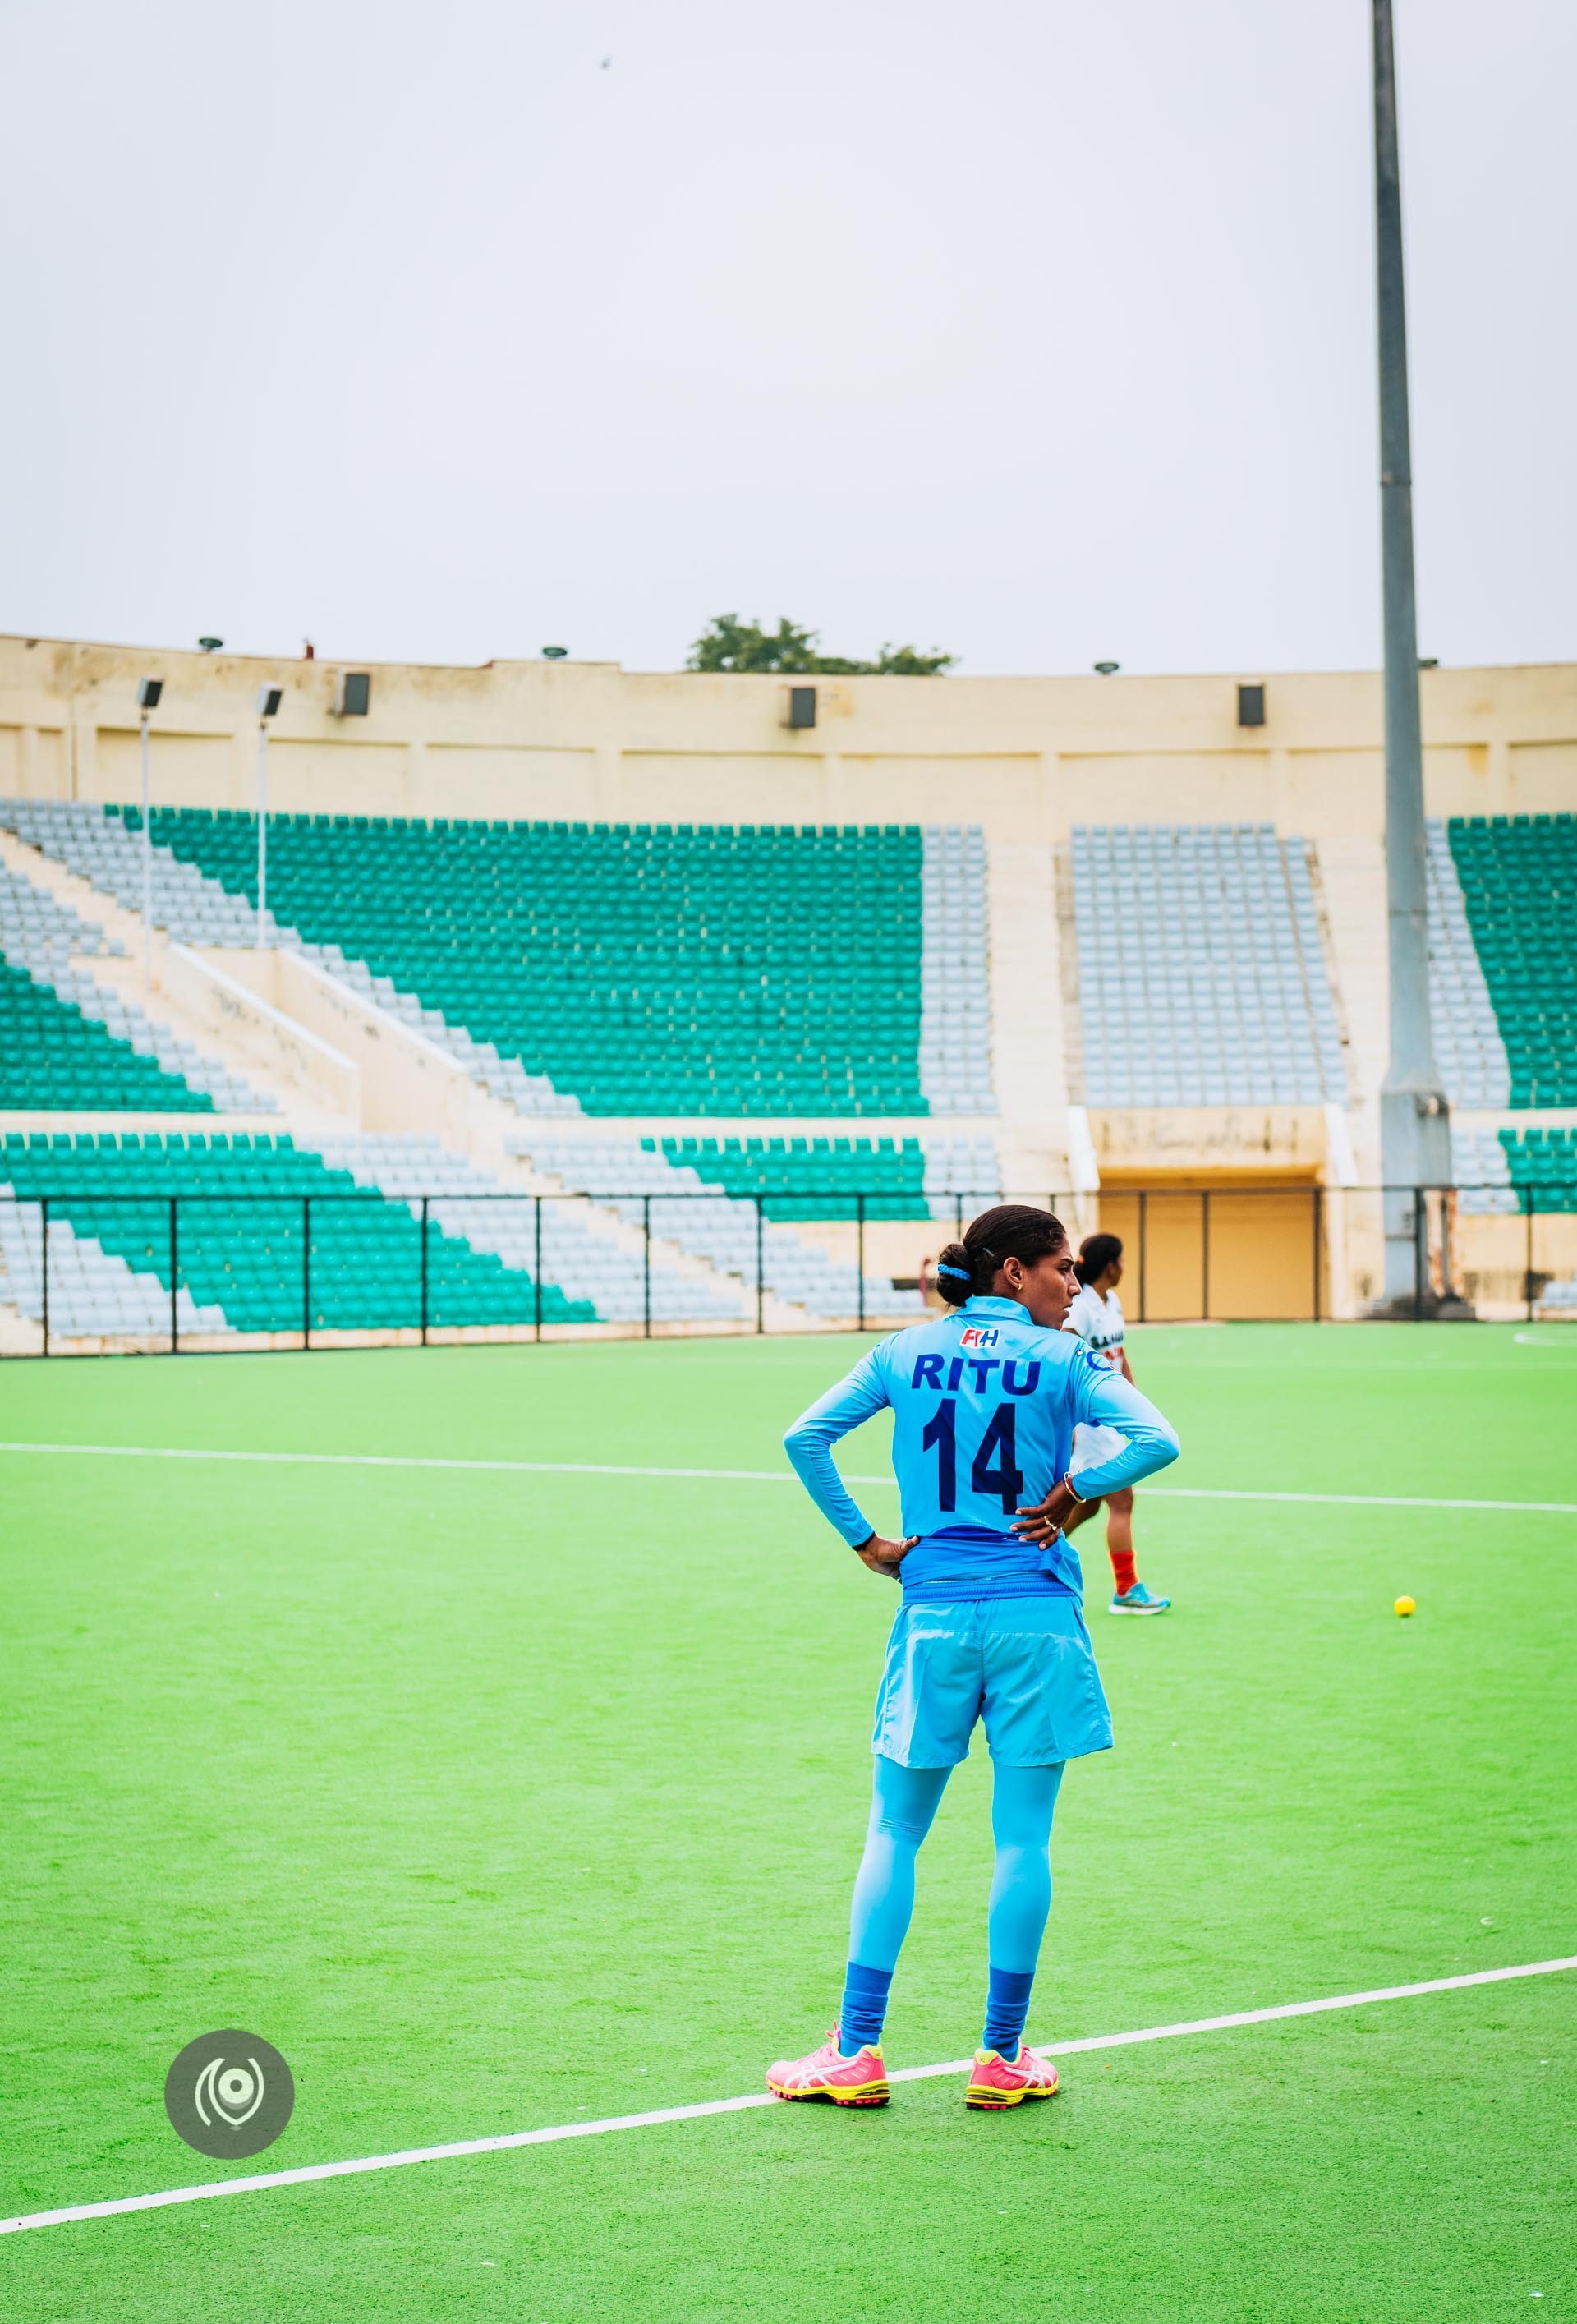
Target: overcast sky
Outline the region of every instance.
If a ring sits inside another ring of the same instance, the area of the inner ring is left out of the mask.
[[[708,616],[730,609],[816,626],[829,651],[872,652],[884,639],[951,648],[969,672],[1077,671],[1107,656],[1137,671],[1374,665],[1379,645],[1368,0],[810,0],[767,8],[731,0],[10,0],[0,30],[8,115],[0,165],[5,332],[0,629],[171,645],[212,632],[240,650],[474,662],[556,643],[636,668],[677,667]],[[1564,659],[1577,655],[1577,180],[1572,132],[1577,12],[1567,0],[1397,0],[1422,649],[1449,662]]]

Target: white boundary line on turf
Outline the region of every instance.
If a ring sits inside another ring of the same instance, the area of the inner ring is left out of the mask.
[[[1577,1503],[1545,1501],[1517,1501],[1484,1499],[1460,1499],[1220,1489],[1153,1487],[1148,1484],[1142,1487],[1147,1498],[1161,1497],[1340,1505],[1344,1506],[1446,1510],[1513,1510],[1522,1513],[1536,1512],[1577,1514]]]
[[[126,2198],[77,2205],[0,2219],[0,2235],[436,2161],[465,2157],[769,2107],[778,2103],[770,2093],[761,2092],[622,2116],[264,2173]],[[1042,2055],[1057,2056],[1138,2044],[1577,1969],[1577,1955],[1535,1963],[1512,1966],[1126,2032],[1038,2045]],[[905,2082],[966,2072],[969,2060],[895,2070],[889,2081]]]
[[[763,1471],[699,1468],[477,1458],[286,1451],[157,1447],[0,1441],[0,1454],[78,1456],[293,1465],[364,1466],[376,1469],[471,1471],[795,1484],[798,1480],[788,1470]],[[1577,1515],[1577,1502],[1393,1496],[1222,1489],[1145,1487],[1147,1496],[1283,1503],[1443,1510],[1475,1510]],[[890,1475],[846,1475],[845,1483],[861,1486],[891,1485]]]

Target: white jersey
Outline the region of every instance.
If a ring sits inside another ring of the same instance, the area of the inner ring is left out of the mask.
[[[1093,1351],[1115,1362],[1124,1345],[1124,1314],[1114,1291],[1103,1296],[1089,1285],[1082,1287],[1071,1303],[1062,1328],[1081,1337]]]

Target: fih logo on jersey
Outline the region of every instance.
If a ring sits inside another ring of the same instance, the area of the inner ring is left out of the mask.
[[[965,1328],[961,1336],[961,1346],[967,1351],[979,1351],[996,1347],[999,1338],[999,1330],[994,1327],[972,1327]]]

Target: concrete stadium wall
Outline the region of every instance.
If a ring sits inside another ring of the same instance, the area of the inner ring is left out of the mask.
[[[799,733],[781,725],[784,684],[771,678],[632,673],[604,663],[497,662],[476,669],[290,660],[0,638],[0,793],[116,801],[138,796],[136,681],[146,672],[166,681],[153,725],[152,793],[161,803],[249,807],[255,798],[256,689],[265,681],[285,689],[269,753],[271,803],[279,810],[638,821],[977,821],[998,842],[1056,844],[1075,821],[1269,820],[1315,838],[1378,835],[1383,827],[1380,682],[1377,673],[1244,673],[1203,677],[853,678],[818,680],[818,725]],[[1577,806],[1577,666],[1434,670],[1422,675],[1427,803],[1432,814],[1537,813]],[[364,719],[335,717],[335,685],[346,666],[371,669],[371,711]],[[1266,684],[1266,724],[1240,730],[1236,723],[1239,678]]]

